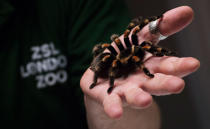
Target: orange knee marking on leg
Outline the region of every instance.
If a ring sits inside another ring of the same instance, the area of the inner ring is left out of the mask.
[[[149,23],[149,19],[145,19],[144,22],[146,24],[148,24]]]
[[[134,24],[136,23],[133,22],[129,23],[129,24],[127,28],[129,30],[133,29],[136,25]]]
[[[157,48],[157,51],[160,52],[162,51],[162,48],[158,47],[160,48]]]
[[[105,44],[102,44],[102,48],[105,48],[110,46],[111,45],[107,43],[103,43]]]
[[[149,50],[151,47],[152,46],[146,45],[141,48]]]
[[[126,29],[124,33],[124,37],[128,37],[129,33],[130,35],[130,30]]]
[[[131,51],[132,54],[136,53],[135,52],[135,46],[133,44]]]
[[[138,26],[134,28],[133,33],[134,34],[138,33],[140,31],[140,27]]]
[[[114,60],[112,63],[112,67],[117,67],[117,60]]]
[[[121,44],[121,42],[119,38],[116,38],[115,41],[116,44],[119,45]]]
[[[135,25],[132,21],[128,26],[128,28],[132,28],[136,26]]]
[[[132,58],[135,62],[139,62],[140,60],[141,59],[137,56],[133,56]]]

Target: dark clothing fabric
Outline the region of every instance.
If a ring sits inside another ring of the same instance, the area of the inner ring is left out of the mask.
[[[122,4],[120,0],[105,0],[101,1],[93,0],[33,0],[29,1],[25,0],[4,0],[0,2],[0,40],[1,45],[0,50],[0,66],[1,70],[0,75],[0,116],[4,123],[11,123],[5,127],[12,126],[19,127],[23,129],[44,129],[48,128],[53,129],[69,129],[74,128],[78,129],[87,128],[84,106],[83,105],[83,96],[79,85],[79,81],[82,74],[89,65],[92,58],[91,51],[93,46],[100,42],[110,42],[109,37],[112,33],[122,33],[125,27],[128,23],[128,17],[126,9]]]

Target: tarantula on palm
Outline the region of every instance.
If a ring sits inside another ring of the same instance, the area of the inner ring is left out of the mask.
[[[110,95],[114,87],[114,81],[115,79],[123,76],[127,76],[131,73],[138,69],[141,69],[148,77],[153,78],[154,76],[144,65],[144,60],[146,53],[146,51],[149,52],[155,56],[159,56],[160,57],[165,55],[167,56],[171,56],[175,55],[175,53],[169,50],[163,48],[159,46],[153,45],[150,41],[146,41],[142,42],[139,46],[137,33],[146,25],[150,22],[156,20],[163,17],[161,16],[154,16],[147,18],[139,17],[132,20],[129,24],[127,28],[124,33],[124,42],[126,46],[126,48],[124,48],[124,47],[121,40],[120,40],[118,35],[113,35],[112,34],[111,39],[116,45],[119,49],[120,51],[118,54],[117,52],[111,44],[107,43],[103,43],[95,45],[93,49],[93,53],[94,57],[92,62],[90,68],[94,73],[94,77],[93,82],[90,86],[89,88],[91,89],[95,87],[97,83],[98,78],[108,78],[109,80],[109,84],[110,86],[107,91]],[[129,36],[132,31],[131,38],[131,43],[129,37]],[[105,49],[107,49],[111,52],[104,52]]]

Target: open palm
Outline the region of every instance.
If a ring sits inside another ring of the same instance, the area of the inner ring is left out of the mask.
[[[92,84],[94,73],[89,69],[85,72],[81,80],[81,87],[85,95],[102,104],[105,111],[109,117],[114,118],[118,118],[122,115],[123,111],[123,107],[126,106],[137,108],[146,108],[150,106],[153,100],[151,95],[164,95],[180,93],[184,88],[186,82],[181,78],[195,71],[199,66],[199,62],[197,59],[190,57],[181,58],[164,56],[165,57],[150,57],[144,64],[155,76],[154,78],[150,78],[141,71],[137,71],[126,78],[120,78],[115,80],[115,88],[111,94],[107,94],[107,90],[109,86],[109,79],[98,79],[97,86],[90,90],[89,87]],[[161,34],[169,36],[181,30],[185,27],[191,22],[193,17],[193,13],[192,9],[186,6],[182,6],[171,10],[165,13],[163,18],[159,25]],[[142,31],[138,33],[139,40],[152,40],[156,38],[148,32],[148,26],[145,26]]]

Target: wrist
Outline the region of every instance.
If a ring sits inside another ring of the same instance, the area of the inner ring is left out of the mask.
[[[158,107],[156,103],[154,102],[148,107],[144,109],[139,109],[133,108],[130,106],[124,106],[123,109],[123,115],[118,119],[111,119],[104,111],[102,104],[94,100],[88,96],[85,96],[85,104],[87,113],[87,117],[88,121],[89,129],[128,129],[126,128],[133,129],[139,129],[143,128],[154,129],[159,129],[160,127],[160,112]]]

